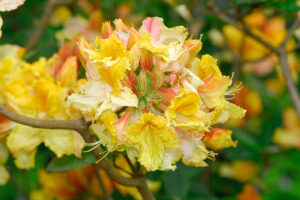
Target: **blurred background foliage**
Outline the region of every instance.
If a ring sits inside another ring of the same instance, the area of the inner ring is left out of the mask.
[[[163,18],[166,25],[171,26],[183,25],[189,28],[192,38],[202,38],[203,48],[199,54],[203,55],[209,53],[218,59],[218,63],[223,73],[229,75],[235,72],[237,76],[237,81],[243,83],[243,88],[233,101],[248,110],[246,119],[238,121],[232,121],[227,128],[233,129],[233,138],[238,141],[237,147],[219,151],[217,159],[208,161],[209,167],[197,168],[178,164],[176,171],[164,172],[157,171],[148,174],[148,179],[160,182],[155,195],[157,199],[214,200],[222,199],[227,200],[235,199],[248,200],[264,199],[269,200],[300,200],[300,151],[300,123],[294,111],[276,58],[268,60],[271,56],[266,55],[263,48],[251,43],[239,49],[235,48],[239,35],[233,31],[225,31],[225,25],[213,14],[209,13],[206,5],[210,1],[186,0],[101,0],[80,0],[68,7],[57,7],[43,35],[34,49],[26,54],[25,59],[33,61],[42,56],[49,57],[58,50],[62,40],[58,33],[67,35],[82,25],[76,24],[68,28],[65,22],[78,15],[90,24],[84,28],[99,32],[101,22],[121,17],[126,23],[136,25],[148,16],[158,16]],[[54,154],[41,145],[36,158],[35,168],[30,170],[18,170],[13,163],[12,158],[8,160],[7,166],[12,177],[5,186],[0,186],[0,200],[40,198],[38,191],[44,189],[57,194],[57,199],[98,199],[102,196],[89,189],[78,188],[78,181],[65,182],[69,173],[71,177],[77,173],[79,180],[84,178],[78,174],[87,172],[81,172],[64,170],[79,167],[94,161],[87,157],[84,163],[66,157],[67,161],[53,162]],[[280,40],[279,35],[290,26],[297,12],[300,8],[300,2],[292,0],[218,0],[215,4],[234,18],[248,20],[248,25],[258,29],[273,41]],[[33,0],[27,0],[23,6],[13,12],[1,13],[4,22],[3,29],[3,35],[0,44],[10,43],[25,46],[40,20],[47,1]],[[290,59],[291,70],[299,91],[300,85],[298,80],[299,52],[295,51]],[[132,196],[120,195],[127,193],[120,189],[113,191],[113,199],[132,199]],[[294,44],[300,39],[300,30],[295,31]],[[259,61],[252,61],[251,55],[256,53],[260,55],[254,56]],[[42,169],[47,169],[53,172],[47,172]],[[253,16],[247,19],[244,16]],[[94,183],[87,181],[88,185]]]

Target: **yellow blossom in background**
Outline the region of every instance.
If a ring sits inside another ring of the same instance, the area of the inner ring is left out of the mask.
[[[47,172],[44,170],[39,171],[39,181],[42,187],[38,190],[33,191],[30,196],[30,200],[36,200],[42,197],[46,197],[50,199],[73,199],[79,197],[83,193],[85,193],[91,190],[92,194],[98,197],[104,198],[104,194],[100,188],[100,184],[97,179],[96,175],[92,167],[93,166],[87,166],[79,169],[75,169],[64,172]],[[109,179],[102,169],[99,169],[102,178],[107,191],[111,194],[113,190],[114,183]]]
[[[50,24],[56,26],[63,24],[63,22],[64,22],[69,19],[72,15],[71,11],[70,10],[67,6],[60,6],[56,8],[55,9],[51,16],[50,20]]]
[[[92,166],[86,166],[79,169],[74,169],[62,172],[47,172],[44,170],[40,170],[38,174],[39,176],[39,181],[42,187],[38,189],[31,192],[30,196],[30,200],[47,199],[72,199],[80,197],[83,193],[87,193],[89,192],[96,197],[104,198],[105,197],[100,185],[99,181]],[[130,195],[136,200],[141,200],[142,198],[136,187],[128,187],[118,184],[110,179],[106,174],[103,169],[99,168],[99,172],[104,183],[106,189],[109,194],[112,194],[114,190],[118,190],[123,196]],[[119,172],[123,175],[128,177],[131,176],[122,170],[132,173],[130,166],[122,154],[119,154],[114,162],[116,166],[120,167]],[[162,183],[155,181],[147,180],[147,184],[152,192],[156,192],[160,187]]]
[[[249,180],[255,177],[257,174],[259,170],[259,169],[258,165],[254,162],[252,161],[248,161],[236,160],[230,163],[225,163],[220,166],[219,170],[219,174],[224,177],[234,179],[240,182],[244,182]]]
[[[268,74],[273,70],[275,65],[279,64],[279,60],[275,54],[271,54],[270,50],[262,44],[250,37],[243,34],[241,31],[230,25],[225,25],[222,31],[228,45],[233,52],[237,56],[241,50],[242,57],[244,61],[250,61],[250,63],[245,63],[243,67],[245,72],[250,72],[254,73],[259,76],[264,76]],[[273,45],[279,47],[282,43],[286,37],[287,33],[285,26],[285,20],[280,17],[268,17],[263,11],[257,10],[244,17],[243,21],[247,24],[252,31],[264,40]],[[296,59],[295,54],[291,52],[288,56],[289,57],[288,62],[290,70],[291,70],[295,81],[296,79],[296,75],[298,71],[298,64],[294,60]],[[293,49],[295,45],[295,42],[292,38],[287,45],[287,49]]]
[[[288,108],[286,109],[285,109],[282,116],[283,118],[283,128],[277,128],[274,133],[272,137],[274,143],[283,148],[287,149],[291,148],[295,148],[300,149],[300,122],[296,112],[293,108]]]

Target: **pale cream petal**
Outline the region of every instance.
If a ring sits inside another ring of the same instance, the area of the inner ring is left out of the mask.
[[[82,138],[74,135],[79,134],[75,132],[68,130],[46,130],[42,132],[43,134],[43,139],[46,146],[54,152],[57,156],[57,157],[61,157],[64,155],[78,154],[76,155],[80,157],[80,151],[84,146],[84,142]]]

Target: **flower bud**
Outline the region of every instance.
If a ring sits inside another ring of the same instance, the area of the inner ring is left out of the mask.
[[[147,91],[148,93],[148,88],[151,88],[149,87],[148,86],[148,81],[149,83],[147,72],[145,70],[141,70],[137,78],[137,92],[142,96],[146,95]]]
[[[152,80],[152,88],[157,89],[161,87],[164,82],[165,74],[164,76],[163,72],[160,71],[158,67],[154,67],[152,73],[151,82]]]
[[[122,31],[126,32],[129,31],[129,28],[125,25],[121,19],[118,19],[114,20],[114,23],[117,31]]]
[[[150,70],[153,64],[153,56],[150,52],[146,51],[147,52],[144,52],[140,60],[140,64],[142,69],[145,70],[151,71]]]
[[[105,39],[109,37],[113,32],[113,30],[111,26],[110,22],[104,22],[102,25],[102,38]]]

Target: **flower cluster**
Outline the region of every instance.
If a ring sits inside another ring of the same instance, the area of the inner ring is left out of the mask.
[[[22,60],[25,50],[17,46],[11,45],[1,45],[0,50],[0,103],[21,114],[41,119],[54,119],[61,120],[76,119],[79,117],[72,113],[65,101],[68,95],[72,90],[70,86],[76,88],[81,81],[77,79],[77,71],[79,60],[76,55],[76,40],[64,43],[58,53],[53,55],[50,59],[42,58],[33,63],[28,63]],[[2,138],[6,136],[6,144],[15,159],[16,166],[22,169],[26,169],[34,167],[37,148],[42,142],[48,147],[59,157],[74,154],[79,158],[81,155],[81,151],[85,144],[82,138],[76,131],[68,130],[56,130],[54,135],[53,130],[33,128],[19,124],[3,119],[1,121],[0,132]]]
[[[161,18],[154,17],[145,19],[139,30],[127,26],[120,20],[114,20],[115,30],[108,21],[102,25],[102,38],[96,38],[94,44],[89,44],[82,38],[78,43],[80,60],[86,72],[86,81],[67,98],[67,102],[71,109],[78,112],[93,123],[91,127],[92,132],[99,138],[99,142],[106,147],[108,152],[117,151],[126,151],[130,159],[137,160],[149,171],[176,169],[175,163],[181,159],[185,164],[197,166],[206,166],[205,159],[215,155],[212,151],[236,145],[231,139],[231,132],[219,130],[209,130],[218,123],[224,123],[231,118],[242,118],[245,114],[245,110],[227,101],[233,96],[237,88],[230,88],[232,82],[230,77],[223,76],[217,65],[217,61],[209,55],[203,55],[200,59],[196,56],[202,47],[201,41],[188,38],[188,30],[181,26],[166,28]]]

